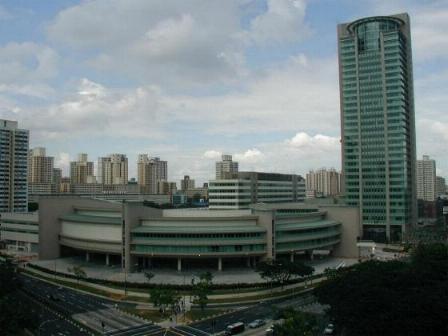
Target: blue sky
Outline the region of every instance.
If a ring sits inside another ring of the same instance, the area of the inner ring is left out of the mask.
[[[110,153],[128,154],[130,175],[135,176],[137,154],[146,153],[169,160],[169,180],[177,181],[186,173],[203,183],[214,176],[214,163],[222,152],[233,154],[244,170],[254,169],[304,174],[310,169],[324,167],[340,168],[340,138],[336,25],[366,16],[409,12],[412,25],[418,155],[428,154],[436,159],[439,175],[448,176],[448,165],[444,155],[448,132],[447,99],[448,69],[448,1],[386,0],[88,0],[81,1],[62,0],[0,0],[0,118],[14,119],[31,131],[31,147],[44,146],[66,172],[69,162],[80,152],[87,152],[91,160]]]

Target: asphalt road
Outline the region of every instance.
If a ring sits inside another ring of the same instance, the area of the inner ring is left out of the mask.
[[[18,292],[18,300],[24,300],[30,308],[33,314],[37,316],[39,325],[37,330],[35,332],[36,335],[61,336],[89,336],[90,334],[85,329],[81,328],[70,322],[63,316],[57,313],[38,301],[31,298],[22,292]]]
[[[59,287],[34,278],[21,275],[24,285],[24,290],[26,290],[27,294],[34,297],[40,301],[45,303],[54,310],[65,316],[68,316],[98,332],[113,336],[130,336],[147,335],[157,331],[162,330],[162,328],[142,319],[123,312],[115,308],[115,302],[79,292],[63,287]]]
[[[311,295],[303,296],[285,300],[277,300],[274,302],[261,303],[257,305],[240,309],[234,312],[213,319],[214,323],[214,327],[212,324],[212,320],[208,320],[191,324],[190,327],[209,334],[221,332],[225,330],[228,325],[237,322],[242,322],[247,324],[257,319],[261,319],[268,320],[273,319],[274,315],[276,309],[283,308],[291,306],[296,308],[310,303],[315,300]],[[205,334],[191,332],[192,335],[205,336]]]

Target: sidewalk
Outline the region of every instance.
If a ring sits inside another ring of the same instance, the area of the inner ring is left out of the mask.
[[[26,270],[36,275],[37,277],[42,276],[49,280],[43,279],[44,281],[52,282],[51,280],[57,280],[85,286],[90,288],[100,290],[112,294],[120,295],[124,296],[124,289],[118,289],[96,284],[81,280],[80,281],[73,279],[52,275],[32,268],[26,267]],[[263,296],[275,293],[280,293],[284,291],[305,286],[305,282],[301,282],[295,284],[283,286],[283,288],[279,287],[257,291],[237,293],[217,294],[210,295],[208,296],[210,300],[219,299],[230,299],[234,298],[236,299],[246,297],[246,298]],[[127,296],[150,299],[149,293],[136,292],[127,290]],[[144,303],[137,301],[128,300],[124,301],[155,309],[150,303]],[[74,288],[78,291],[92,295],[101,296],[101,295]],[[313,280],[313,283],[322,281],[322,278]],[[111,298],[111,300],[118,302],[125,302],[122,300],[118,300]],[[61,286],[56,282],[54,282],[56,285]],[[309,280],[306,284],[310,284]]]

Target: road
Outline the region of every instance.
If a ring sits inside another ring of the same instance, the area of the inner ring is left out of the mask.
[[[164,329],[138,317],[133,316],[115,308],[115,302],[109,300],[86,294],[63,287],[59,287],[34,278],[20,275],[24,285],[23,287],[27,294],[46,304],[53,310],[64,316],[69,317],[90,328],[100,333],[112,336],[128,336],[151,335],[156,332]]]
[[[191,334],[197,336],[204,336],[208,334],[223,332],[228,325],[237,322],[244,322],[246,325],[251,322],[257,319],[271,320],[274,316],[275,310],[291,306],[297,308],[309,304],[314,301],[314,297],[308,293],[307,295],[289,299],[285,299],[268,302],[264,302],[254,306],[248,307],[243,307],[240,309],[231,313],[218,317],[212,320],[208,320],[191,324],[189,327],[199,331],[198,332],[190,331]],[[212,321],[214,321],[214,325],[212,325]]]
[[[27,303],[31,310],[31,313],[38,318],[38,328],[36,331],[36,335],[61,336],[91,336],[84,328],[81,328],[72,323],[63,316],[52,310],[47,306],[31,298],[21,291],[19,290],[17,299],[22,300]]]
[[[83,293],[64,287],[58,287],[52,284],[24,275],[20,275],[27,295],[32,298],[37,306],[47,305],[46,309],[38,307],[41,321],[45,322],[41,328],[41,334],[51,336],[90,335],[86,330],[81,331],[79,327],[60,317],[71,318],[99,333],[110,336],[206,336],[224,331],[228,325],[240,321],[245,323],[246,325],[256,319],[272,320],[276,309],[292,306],[296,308],[307,305],[314,301],[314,297],[310,294],[288,299],[281,299],[241,308],[235,311],[213,319],[195,323],[188,326],[178,326],[166,329],[142,319],[123,312],[115,307],[115,302],[110,300]]]

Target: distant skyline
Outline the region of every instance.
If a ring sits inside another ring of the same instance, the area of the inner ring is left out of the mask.
[[[69,163],[81,152],[87,153],[92,161],[111,153],[125,153],[129,160],[129,177],[136,177],[137,155],[144,152],[168,161],[169,180],[178,182],[184,175],[189,175],[199,183],[215,178],[215,163],[222,153],[230,153],[240,164],[240,170],[272,171],[305,175],[308,170],[332,166],[340,171],[340,125],[336,25],[362,17],[408,12],[411,18],[415,88],[417,157],[427,154],[437,161],[438,175],[448,177],[445,143],[448,139],[448,94],[448,42],[446,38],[448,10],[448,1],[326,0],[228,0],[177,0],[116,0],[62,1],[1,0],[0,8],[0,118],[18,120],[20,128],[30,129],[30,147],[47,147],[47,155],[55,156],[55,165],[62,168],[67,176]]]

